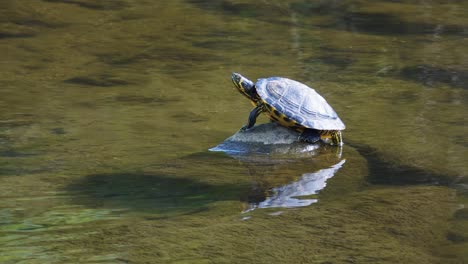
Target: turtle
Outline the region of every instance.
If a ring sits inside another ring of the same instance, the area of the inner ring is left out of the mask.
[[[280,77],[261,78],[255,83],[238,73],[232,73],[232,81],[239,92],[250,100],[254,106],[249,115],[247,124],[241,128],[241,131],[245,131],[253,127],[259,114],[263,112],[268,116],[271,121],[292,129],[300,133],[299,140],[310,143],[314,143],[322,139],[330,138],[333,145],[343,146],[341,130],[345,130],[345,125],[334,110],[321,95],[307,85],[291,79]]]

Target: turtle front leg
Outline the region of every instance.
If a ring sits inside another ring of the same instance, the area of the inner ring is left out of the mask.
[[[259,106],[256,106],[256,107],[252,109],[249,115],[248,122],[245,126],[241,128],[241,131],[246,131],[246,130],[251,128],[255,125],[256,121],[257,118],[259,114],[263,111],[263,107]]]

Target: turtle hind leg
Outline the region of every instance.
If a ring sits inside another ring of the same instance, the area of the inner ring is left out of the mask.
[[[301,134],[299,137],[299,141],[301,141],[309,143],[313,143],[317,142],[321,139],[319,131],[314,129],[305,129]]]
[[[332,141],[334,145],[341,146],[343,145],[343,143],[341,131],[334,131],[332,134]]]

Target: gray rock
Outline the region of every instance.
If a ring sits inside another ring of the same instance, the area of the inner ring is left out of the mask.
[[[239,131],[225,140],[217,146],[210,149],[210,151],[218,151],[225,152],[229,154],[247,154],[245,153],[276,154],[310,154],[315,152],[324,144],[320,142],[313,144],[301,142],[298,141],[300,133],[290,129],[281,126],[275,123],[268,123],[258,125],[246,131]]]

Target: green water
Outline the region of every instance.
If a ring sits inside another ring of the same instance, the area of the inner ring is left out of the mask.
[[[468,263],[468,128],[468,1],[462,1],[256,1],[42,0],[3,0],[0,7],[0,263]],[[327,99],[348,127],[343,133],[345,144],[341,158],[333,149],[326,148],[311,156],[275,156],[235,157],[209,151],[244,125],[251,107],[249,102],[234,89],[229,76],[234,70],[252,79],[271,76],[285,76],[311,85]],[[292,186],[340,162],[341,166],[320,190],[298,200],[316,202],[300,207],[261,207],[262,202],[275,197],[281,186]]]

